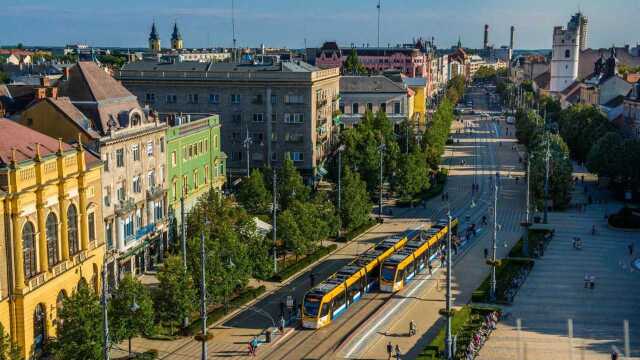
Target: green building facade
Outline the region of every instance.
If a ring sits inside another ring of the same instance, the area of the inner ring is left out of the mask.
[[[167,151],[167,193],[169,217],[174,219],[173,224],[181,224],[181,199],[184,198],[185,214],[196,204],[199,197],[208,192],[211,188],[221,190],[226,178],[226,154],[220,150],[220,122],[219,115],[190,115],[167,115],[168,128],[166,137]]]

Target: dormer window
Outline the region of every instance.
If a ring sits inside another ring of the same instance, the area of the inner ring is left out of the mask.
[[[133,113],[131,116],[131,122],[130,126],[132,127],[141,125],[142,120],[140,114],[138,113]]]

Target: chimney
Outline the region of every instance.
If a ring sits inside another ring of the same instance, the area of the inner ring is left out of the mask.
[[[66,81],[68,81],[70,76],[70,68],[69,66],[65,66],[63,69],[64,73],[63,79]]]
[[[58,95],[58,88],[57,87],[53,87],[49,88],[50,92],[49,96],[54,99],[57,99]]]
[[[490,25],[486,24],[484,26],[484,35],[483,48],[486,49],[488,48],[488,42],[489,30],[489,26]]]
[[[50,78],[47,76],[42,76],[40,79],[40,85],[43,87],[50,87]]]
[[[36,100],[41,100],[46,98],[46,91],[47,89],[43,87],[38,87],[36,90],[36,95],[35,93]]]
[[[515,27],[512,25],[510,28],[510,49],[514,49],[514,39]]]

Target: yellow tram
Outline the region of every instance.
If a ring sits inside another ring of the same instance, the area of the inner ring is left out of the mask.
[[[385,260],[380,268],[380,290],[383,292],[396,292],[400,290],[413,279],[416,274],[424,269],[440,252],[442,241],[448,233],[448,220],[440,220],[420,236],[408,241],[404,247]],[[456,234],[458,219],[454,218],[451,223],[452,231],[452,235]]]
[[[316,329],[329,324],[346,310],[349,306],[357,301],[366,293],[372,290],[378,284],[379,268],[381,263],[407,243],[419,237],[421,228],[405,231],[404,233],[387,238],[355,259],[350,263],[339,270],[324,281],[308,291],[303,300],[302,307],[302,327]]]

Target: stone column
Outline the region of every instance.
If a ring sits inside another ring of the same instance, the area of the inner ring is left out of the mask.
[[[115,218],[116,228],[116,239],[117,249],[120,250],[124,249],[125,245],[124,219],[117,217]]]
[[[62,195],[59,199],[60,226],[60,230],[61,258],[64,262],[69,259],[69,254],[68,231],[68,221],[67,217],[66,206],[68,202]]]
[[[37,222],[38,230],[37,228],[38,238],[38,255],[39,272],[45,272],[49,270],[48,265],[47,239],[46,236],[45,213],[45,209],[41,203],[37,205]]]
[[[89,250],[88,220],[87,208],[86,193],[86,188],[82,187],[83,188],[79,188],[79,208],[80,224],[80,244],[81,250]]]
[[[12,214],[11,218],[12,220],[12,227],[14,258],[14,264],[15,292],[20,293],[25,285],[24,269],[23,246],[21,236],[20,218],[18,214]]]

